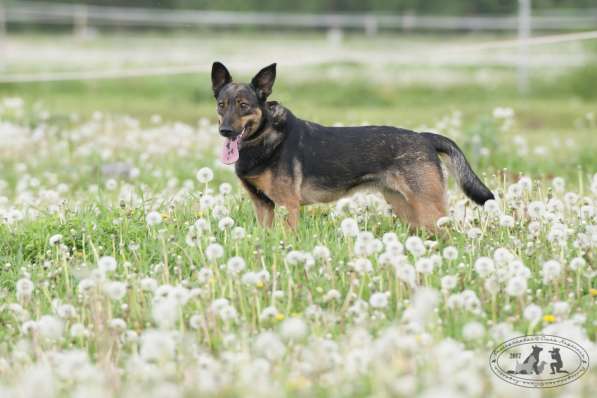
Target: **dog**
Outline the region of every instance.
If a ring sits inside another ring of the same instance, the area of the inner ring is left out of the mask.
[[[540,353],[544,348],[532,345],[532,351],[527,357],[522,364],[517,361],[516,365],[515,370],[507,372],[513,374],[532,374],[533,372],[537,375],[542,373],[546,364],[546,361],[539,361]]]
[[[328,127],[298,118],[288,109],[276,102],[268,101],[276,78],[276,63],[272,64],[260,70],[248,84],[234,82],[227,68],[221,62],[214,62],[211,71],[212,88],[217,104],[219,132],[226,140],[220,158],[225,164],[234,164],[236,174],[252,200],[258,222],[265,227],[272,227],[275,205],[287,208],[287,224],[292,230],[298,226],[300,205],[332,202],[358,189],[367,188],[379,191],[400,219],[415,230],[424,229],[432,233],[437,232],[437,220],[447,214],[446,184],[440,161],[441,157],[465,194],[480,206],[495,197],[473,171],[460,148],[450,139],[434,133],[418,133],[400,128],[385,126]]]

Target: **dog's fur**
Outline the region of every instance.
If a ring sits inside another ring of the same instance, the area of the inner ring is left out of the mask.
[[[372,188],[381,192],[398,216],[412,227],[435,231],[437,220],[446,214],[446,185],[440,162],[440,155],[467,196],[480,205],[495,197],[475,174],[457,145],[451,139],[432,133],[419,133],[389,126],[327,127],[297,118],[287,109],[276,102],[268,102],[276,76],[276,63],[264,68],[247,84],[235,83],[223,63],[215,62],[212,67],[212,88],[218,104],[217,109],[221,135],[231,139],[242,133],[238,160],[235,165],[236,173],[252,200],[258,220],[266,228],[272,225],[275,205],[284,206],[288,212],[287,224],[292,228],[297,227],[300,205],[334,201],[358,188]]]

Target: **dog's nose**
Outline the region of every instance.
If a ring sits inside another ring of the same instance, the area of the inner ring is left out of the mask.
[[[234,131],[232,128],[224,126],[221,126],[219,129],[220,134],[225,137],[228,138],[232,137],[234,135]]]

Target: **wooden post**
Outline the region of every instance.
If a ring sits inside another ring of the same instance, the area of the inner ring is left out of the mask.
[[[520,94],[524,94],[528,92],[529,88],[529,49],[528,40],[531,34],[531,0],[519,0],[518,27],[518,63],[517,80],[518,90]]]

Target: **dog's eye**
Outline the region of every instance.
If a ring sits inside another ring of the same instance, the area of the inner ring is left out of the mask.
[[[221,109],[224,107],[224,103],[222,102],[218,102],[217,105],[218,108]]]

